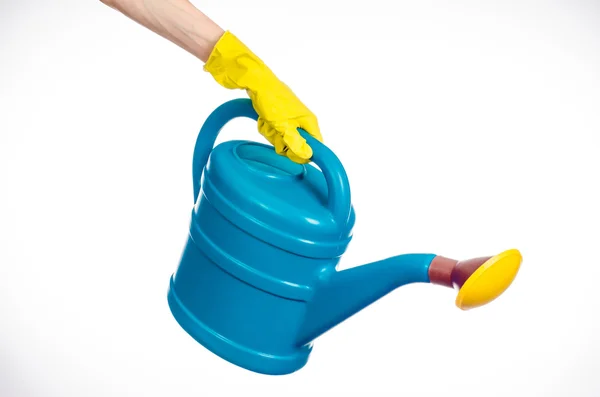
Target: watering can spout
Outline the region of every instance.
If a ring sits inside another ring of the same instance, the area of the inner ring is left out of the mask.
[[[319,275],[319,283],[313,298],[309,303],[304,323],[300,330],[298,341],[300,345],[306,344],[394,290],[404,285],[416,283],[429,283],[456,289],[458,293],[455,303],[463,311],[487,304],[503,293],[513,281],[521,265],[522,257],[518,250],[511,249],[494,256],[483,257],[460,261],[433,254],[404,254],[341,271],[330,268],[323,268]]]

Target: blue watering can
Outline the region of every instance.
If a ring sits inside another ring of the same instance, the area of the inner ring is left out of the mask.
[[[250,99],[235,99],[221,105],[206,119],[197,139],[193,160],[194,203],[188,237],[179,265],[169,282],[168,301],[173,317],[190,336],[213,353],[238,366],[261,374],[280,375],[296,372],[306,364],[317,337],[398,287],[412,283],[430,283],[457,289],[456,305],[464,311],[491,302],[508,288],[518,272],[522,259],[518,250],[512,249],[493,256],[459,261],[429,253],[400,255],[342,271],[335,270],[351,239],[355,218],[347,175],[340,161],[332,151],[304,131],[299,130],[313,150],[312,162],[318,166],[297,164],[275,152],[272,146],[250,141],[228,141],[213,147],[220,130],[232,119],[242,117],[258,120]]]

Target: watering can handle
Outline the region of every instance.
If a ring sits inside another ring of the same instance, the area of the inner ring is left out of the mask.
[[[193,174],[194,204],[197,200],[200,190],[202,173],[207,163],[217,137],[223,127],[234,118],[245,117],[258,121],[258,115],[254,109],[250,99],[240,98],[226,102],[215,109],[209,116],[201,128],[196,141],[193,158]],[[351,214],[351,202],[349,182],[344,168],[337,156],[327,147],[302,129],[298,129],[300,134],[304,137],[313,151],[312,161],[320,168],[326,180],[328,191],[328,207],[339,224],[346,224]]]

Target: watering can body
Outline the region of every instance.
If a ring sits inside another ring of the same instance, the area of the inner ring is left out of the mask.
[[[305,365],[312,347],[311,343],[299,343],[298,339],[307,314],[307,304],[313,296],[319,280],[319,273],[334,269],[351,239],[354,217],[347,177],[341,164],[332,152],[304,133],[304,137],[313,145],[314,161],[321,170],[309,164],[301,165],[275,153],[273,147],[250,141],[227,141],[212,148],[218,133],[227,122],[236,117],[257,118],[249,100],[237,99],[221,105],[207,119],[198,137],[193,159],[194,202],[188,238],[178,267],[171,279],[168,296],[171,311],[181,326],[195,339],[214,353],[227,360],[252,371],[269,374],[291,373]]]
[[[178,266],[170,281],[168,292],[169,307],[178,324],[195,340],[220,357],[240,367],[263,374],[280,375],[294,372],[306,364],[317,337],[400,286],[415,283],[429,283],[459,289],[455,304],[465,310],[491,302],[511,284],[520,266],[522,258],[517,250],[509,250],[495,256],[458,261],[430,253],[403,254],[340,271],[336,267],[351,240],[355,219],[348,179],[342,164],[333,152],[304,131],[299,130],[313,150],[312,164],[298,164],[276,153],[272,146],[250,141],[227,141],[213,147],[220,131],[229,121],[237,117],[258,118],[249,99],[236,99],[219,106],[205,121],[197,138],[193,160],[194,203],[187,241]]]

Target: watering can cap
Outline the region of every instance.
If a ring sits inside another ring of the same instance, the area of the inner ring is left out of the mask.
[[[281,155],[276,154],[273,147],[255,142],[235,140],[221,143],[212,150],[203,174],[202,190],[208,201],[228,220],[246,232],[271,244],[303,256],[321,258],[337,257],[344,252],[351,238],[354,221],[354,212],[349,200],[349,192],[341,192],[334,175],[311,164],[298,164]]]

